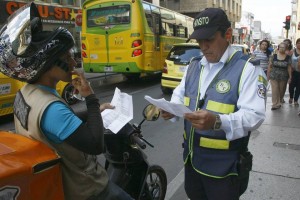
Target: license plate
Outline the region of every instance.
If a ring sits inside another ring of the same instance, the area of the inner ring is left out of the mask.
[[[180,72],[185,72],[185,71],[187,67],[188,66],[180,66],[179,69]]]
[[[107,72],[112,72],[113,71],[113,67],[104,67],[104,71]]]
[[[6,94],[10,94],[11,92],[11,84],[9,83],[5,84],[1,84],[0,87],[0,95]]]

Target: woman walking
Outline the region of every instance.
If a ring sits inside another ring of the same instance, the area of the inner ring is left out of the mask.
[[[289,103],[290,104],[294,103],[295,106],[299,106],[298,99],[299,99],[300,91],[300,61],[299,57],[300,53],[300,39],[299,37],[296,41],[296,47],[293,52],[292,61],[292,77],[291,82],[289,85],[289,92],[290,96]]]
[[[285,53],[290,56],[292,56],[293,52],[292,48],[293,49],[292,41],[289,39],[284,39],[283,42],[287,44],[287,47]]]
[[[272,90],[272,106],[271,110],[275,110],[280,108],[286,89],[287,83],[291,81],[291,57],[285,53],[287,48],[287,44],[283,42],[279,44],[277,54],[274,54],[270,60],[269,66],[267,72],[267,77],[271,84]]]
[[[260,61],[260,65],[266,74],[267,74],[267,71],[269,62],[269,58],[272,52],[271,52],[269,48],[270,46],[270,42],[267,40],[262,40],[259,44],[259,46],[258,50],[255,50],[252,55],[253,55],[253,57]]]

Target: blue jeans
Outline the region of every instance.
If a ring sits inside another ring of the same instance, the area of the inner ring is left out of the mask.
[[[93,196],[88,199],[89,200],[134,200],[133,198],[122,189],[118,186],[109,180],[108,183],[107,187],[101,193],[96,196]]]

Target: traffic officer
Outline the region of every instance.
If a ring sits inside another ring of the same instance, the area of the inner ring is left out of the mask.
[[[263,122],[265,118],[266,90],[267,83],[265,74],[261,68],[253,65],[249,57],[234,49],[229,43],[232,33],[231,25],[225,12],[218,8],[207,8],[199,13],[193,23],[194,31],[189,39],[196,39],[204,55],[203,58],[194,59],[190,64],[181,82],[172,95],[171,102],[184,104],[194,112],[184,115],[184,149],[183,156],[185,167],[185,189],[188,197],[192,200],[236,200],[247,188],[252,162],[252,156],[247,148],[250,132],[258,128]],[[175,116],[163,110],[162,117],[169,120]]]

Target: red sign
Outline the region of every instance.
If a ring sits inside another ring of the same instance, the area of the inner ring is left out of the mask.
[[[81,10],[77,8],[73,8],[58,6],[47,5],[41,4],[36,4],[40,15],[44,23],[57,23],[70,24],[74,24],[75,19],[77,15],[77,14],[81,13]],[[4,1],[0,0],[0,24],[5,22],[5,21],[8,17],[10,15],[21,7],[25,5],[26,3],[10,1]]]
[[[82,14],[80,13],[78,13],[75,19],[75,22],[76,26],[82,26]]]

